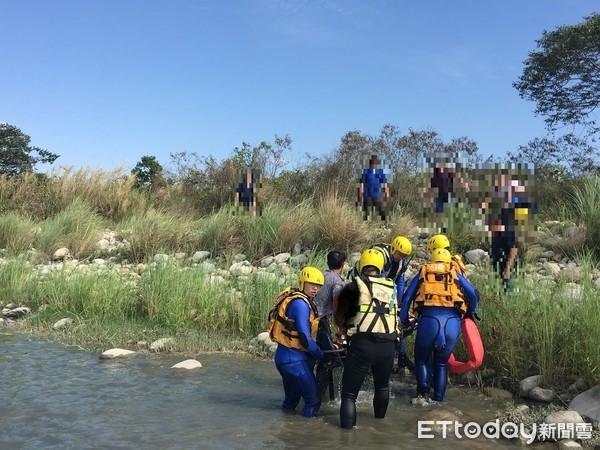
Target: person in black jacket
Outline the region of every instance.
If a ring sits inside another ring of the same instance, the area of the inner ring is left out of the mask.
[[[389,400],[389,379],[393,369],[396,343],[398,338],[397,315],[398,310],[396,288],[393,280],[379,276],[384,264],[383,254],[376,249],[368,249],[362,253],[359,263],[359,275],[346,285],[340,294],[334,314],[338,327],[345,329],[348,340],[348,346],[342,381],[340,420],[342,428],[353,428],[356,424],[356,399],[359,391],[368,372],[372,370],[375,393],[373,399],[374,414],[376,418],[385,418]]]

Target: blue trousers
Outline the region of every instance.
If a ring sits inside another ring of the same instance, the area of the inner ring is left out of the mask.
[[[447,378],[448,374],[447,363],[460,335],[460,314],[455,308],[437,307],[425,307],[421,312],[415,340],[415,374],[417,381],[417,392],[422,395],[428,394],[431,386],[434,391],[433,400],[443,402],[447,385]]]
[[[282,405],[282,409],[287,410],[294,410],[298,404],[301,398],[304,398],[304,406],[302,412],[303,417],[315,417],[318,413],[321,403],[317,381],[312,369],[312,364],[307,360],[275,364],[282,377],[285,395],[285,398]]]

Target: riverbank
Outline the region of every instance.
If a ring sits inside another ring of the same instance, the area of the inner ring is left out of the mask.
[[[252,259],[243,254],[234,254],[227,258],[204,251],[155,254],[144,262],[130,262],[118,252],[125,244],[108,230],[95,246],[105,248],[106,258],[74,258],[68,248],[58,248],[47,263],[39,263],[39,256],[31,252],[15,257],[0,258],[0,306],[9,319],[13,309],[28,308],[15,323],[36,333],[58,338],[87,349],[99,350],[103,348],[133,345],[142,349],[145,343],[169,336],[175,340],[171,350],[191,354],[197,351],[247,351],[261,353],[251,341],[266,328],[268,313],[278,292],[297,283],[297,273],[305,264],[325,268],[325,253],[294,244],[292,252]],[[542,375],[546,386],[564,394],[573,383],[592,385],[600,382],[596,368],[600,366],[600,355],[594,343],[599,340],[600,307],[596,299],[600,286],[600,272],[592,256],[581,253],[577,259],[560,251],[566,236],[577,235],[577,227],[547,221],[537,240],[524,254],[513,293],[504,294],[498,280],[489,268],[486,251],[474,248],[464,253],[470,280],[481,292],[480,314],[483,319],[478,324],[486,349],[483,369],[503,379],[520,380],[532,375]],[[408,280],[428,257],[425,245],[428,234],[414,229],[407,234],[414,244],[414,256],[406,273]],[[351,253],[347,262],[349,268],[358,257],[359,253]],[[72,323],[54,329],[55,323],[62,319]],[[464,351],[458,348],[457,357],[464,358]]]

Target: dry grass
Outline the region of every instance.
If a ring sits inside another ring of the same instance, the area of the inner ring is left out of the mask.
[[[315,213],[313,225],[316,241],[320,246],[332,248],[338,248],[348,250],[358,250],[373,240],[375,229],[370,223],[364,221],[360,212],[355,208],[348,204],[348,201],[339,195],[338,191],[332,190],[323,195],[320,199]]]

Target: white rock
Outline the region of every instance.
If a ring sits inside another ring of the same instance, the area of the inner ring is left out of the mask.
[[[229,271],[231,275],[239,277],[242,276],[251,274],[253,270],[252,267],[249,262],[245,261],[243,261],[239,263],[235,263],[230,266]]]
[[[275,262],[279,263],[283,263],[287,262],[290,258],[290,253],[280,253],[274,257]]]
[[[154,254],[153,261],[156,262],[165,262],[169,260],[169,255],[165,254],[156,254],[155,256]]]
[[[299,266],[304,264],[308,261],[308,257],[304,254],[298,254],[300,255],[290,257],[289,262],[290,264]]]
[[[265,342],[268,338],[270,340],[268,332],[262,332],[257,336],[257,340],[261,342]]]
[[[63,318],[54,323],[52,327],[54,329],[60,329],[65,327],[73,323],[75,321],[71,318]]]
[[[566,283],[563,289],[557,292],[556,297],[560,300],[564,302],[573,301],[580,301],[582,298],[582,286],[574,283]]]
[[[178,363],[171,367],[173,369],[181,369],[190,370],[200,368],[202,367],[202,364],[198,361],[194,359],[189,359]]]
[[[92,263],[99,265],[104,265],[106,264],[106,260],[101,258],[97,258],[93,260]]]
[[[233,260],[237,262],[244,262],[242,261],[246,260],[246,255],[240,253],[233,256]]]
[[[289,275],[290,271],[290,269],[288,265],[284,263],[281,263],[279,267],[280,273],[283,275]]]
[[[265,268],[270,266],[274,261],[274,257],[272,256],[266,256],[260,260],[260,266]]]
[[[19,307],[11,309],[7,311],[3,311],[3,315],[4,315],[8,318],[12,318],[14,319],[19,318],[28,314],[30,314],[31,311],[29,307]],[[13,304],[10,304],[6,306],[10,306]]]
[[[216,268],[216,267],[214,264],[207,261],[203,261],[199,266],[201,269],[207,273],[211,273],[215,272]]]
[[[153,351],[160,351],[167,348],[174,346],[175,342],[176,341],[172,338],[162,338],[157,340],[150,344],[149,349]]]
[[[556,276],[560,271],[561,270],[558,264],[554,262],[544,262],[542,266],[543,272],[545,275],[549,275]]]
[[[108,251],[110,247],[110,243],[108,239],[105,239],[103,238],[96,243],[95,246],[96,251],[102,252],[106,252]]]
[[[465,253],[465,258],[468,262],[472,264],[476,264],[480,262],[485,260],[488,256],[487,252],[481,249],[473,249],[475,250],[470,250]]]
[[[111,359],[129,356],[135,353],[134,351],[118,348],[114,348],[104,352],[100,355],[100,359]]]
[[[61,260],[65,258],[66,257],[70,256],[70,252],[68,248],[64,247],[57,249],[54,253],[52,257],[53,260]]]
[[[206,251],[196,251],[192,257],[191,256],[192,262],[197,263],[201,261],[210,257],[210,252]]]

